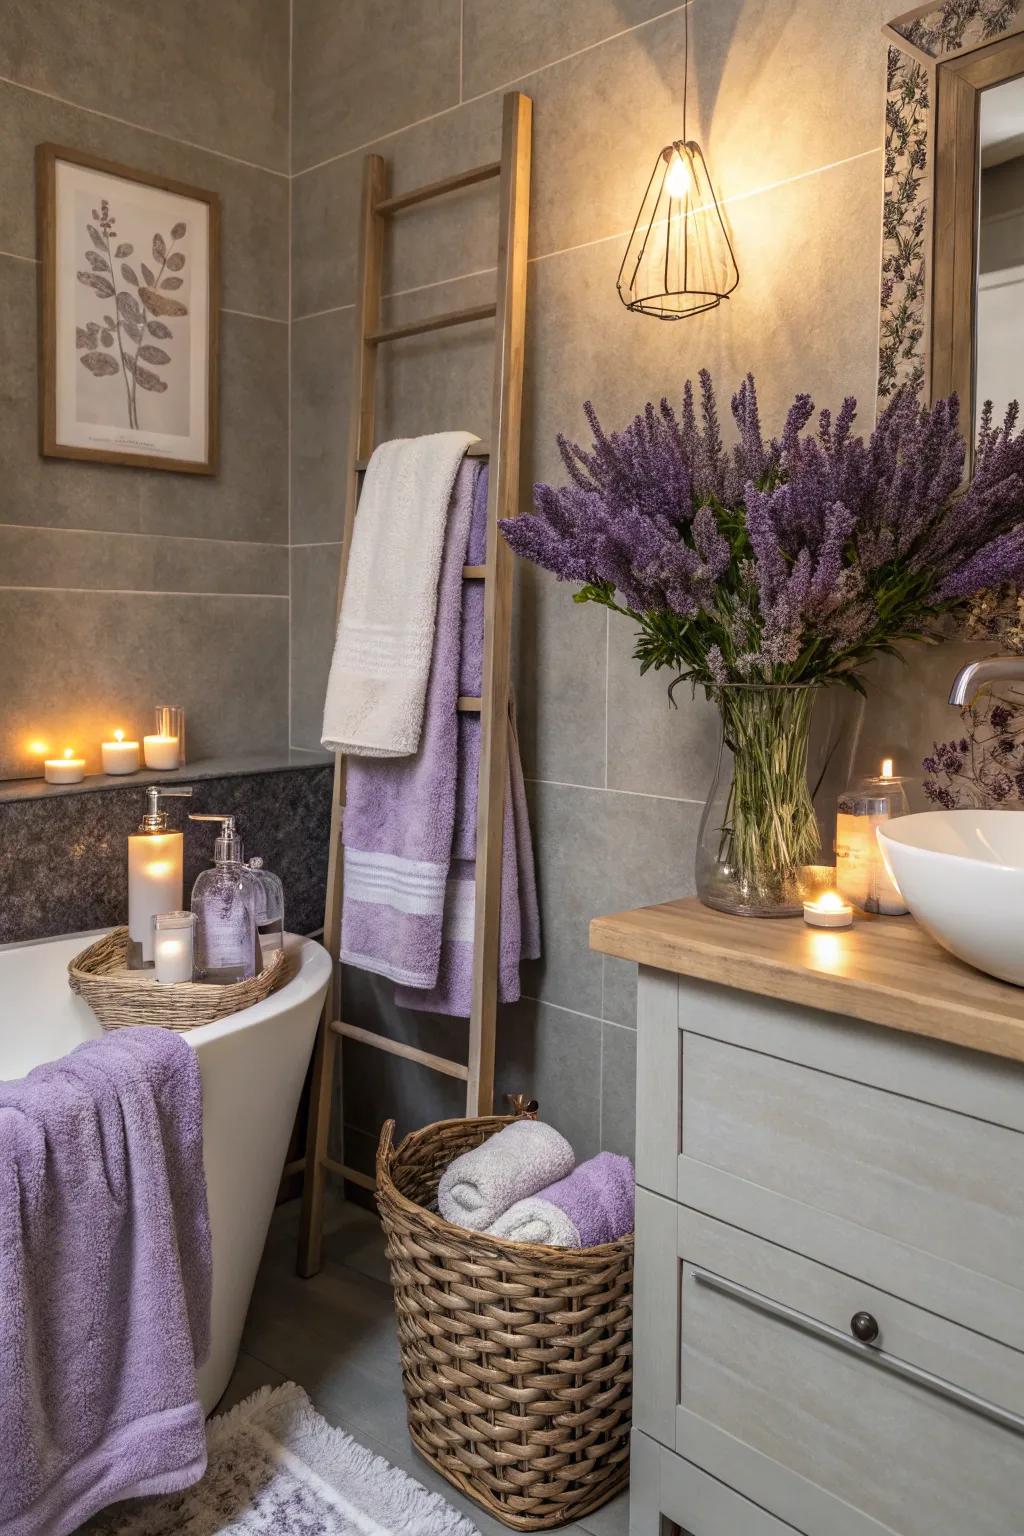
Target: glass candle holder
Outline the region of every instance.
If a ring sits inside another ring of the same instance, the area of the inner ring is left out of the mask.
[[[172,911],[155,915],[154,920],[154,955],[155,979],[158,983],[173,984],[192,981],[193,973],[194,932],[196,917],[191,911]]]
[[[186,760],[185,747],[185,710],[180,706],[158,706],[155,711],[155,733],[144,737],[143,745],[145,765],[152,769],[173,769],[184,766]]]
[[[866,779],[843,792],[838,799],[836,830],[836,886],[842,897],[866,913],[903,915],[908,909],[897,886],[887,871],[876,836],[878,827],[890,819],[908,813],[909,806],[902,779],[893,773],[892,759],[884,759],[881,774]]]

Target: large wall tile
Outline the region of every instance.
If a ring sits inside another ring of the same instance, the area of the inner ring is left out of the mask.
[[[460,0],[378,0],[372,5],[338,5],[335,0],[296,0],[294,7],[293,54],[293,167],[296,171],[359,146],[459,102]]]
[[[635,1147],[636,1090],[636,1029],[626,1029],[606,1022],[602,1027],[601,1118],[601,1149],[633,1158]]]
[[[99,744],[115,723],[142,732],[158,702],[182,703],[187,711],[190,752],[196,757],[283,750],[287,745],[287,601],[278,597],[200,596],[0,589],[0,632],[5,638],[3,733],[0,739],[0,777],[17,777],[39,769],[26,750],[34,738],[55,748],[73,745],[86,757],[88,773],[99,771]]]
[[[495,1072],[496,1112],[505,1112],[505,1094],[520,1092],[538,1100],[542,1118],[556,1127],[570,1142],[580,1162],[600,1150],[600,1107],[597,1092],[581,1090],[581,1084],[596,1085],[600,1079],[601,1025],[592,1019],[530,999],[503,1010],[500,1021]]]
[[[70,6],[59,0],[7,0],[0,32],[0,74],[21,84],[164,135],[282,171],[287,171],[289,0],[227,0],[212,6],[205,0],[178,0],[170,7],[143,7],[130,0],[79,0]]]
[[[0,578],[6,586],[24,587],[183,592],[208,592],[288,596],[288,550],[285,546],[60,529],[0,526]]]
[[[327,681],[334,640],[340,553],[340,544],[292,549],[291,554],[291,743],[300,748],[319,748]]]
[[[489,319],[386,344],[378,363],[376,441],[460,427],[487,440],[489,436],[494,356],[495,321]],[[439,285],[389,299],[383,306],[383,324],[399,324],[449,310],[479,305],[494,300],[494,274]]]
[[[600,910],[608,910],[608,796],[604,791],[533,782],[527,785],[538,883],[542,929],[542,959],[522,966],[525,992],[573,1011],[599,1017],[601,1012],[602,958],[588,950],[588,923]]]
[[[293,312],[298,316],[352,301],[364,154],[358,153],[335,159],[293,179]],[[494,179],[395,214],[387,223],[384,251],[383,291],[396,292],[496,267],[499,199]],[[489,96],[396,134],[374,147],[386,160],[389,192],[399,193],[500,157],[502,104],[499,96]]]
[[[505,0],[464,0],[463,93],[466,97],[491,90],[628,29],[669,9],[666,0],[560,0],[556,6],[545,0],[520,0],[513,6]]]
[[[294,323],[291,330],[292,435],[291,440],[291,537],[293,544],[336,541],[341,537],[348,477],[347,454],[349,422],[349,398],[355,312],[349,308]]]
[[[214,478],[41,457],[38,452],[38,418],[36,372],[36,264],[0,257],[0,314],[5,344],[0,360],[0,458],[5,466],[0,493],[0,523],[114,530],[277,543],[287,543],[287,447],[288,327],[278,323],[224,313],[221,328],[221,469]]]
[[[573,784],[603,786],[605,775],[605,681],[606,613],[595,605],[583,606],[572,603],[573,588],[524,561],[515,570],[515,608],[513,628],[514,669],[520,754],[527,777]]]
[[[717,760],[719,732],[717,708],[699,691],[694,695],[689,684],[682,684],[674,691],[675,708],[667,693],[674,674],[669,669],[642,675],[633,654],[636,626],[615,614],[609,616],[608,721],[608,787],[699,801],[705,800]]]
[[[79,110],[0,81],[0,142],[5,146],[0,162],[0,250],[27,257],[36,257],[35,145],[48,141],[87,151],[141,170],[173,178],[218,193],[221,199],[222,253],[222,303],[229,309],[284,319],[288,317],[288,181],[285,176],[261,170]]]

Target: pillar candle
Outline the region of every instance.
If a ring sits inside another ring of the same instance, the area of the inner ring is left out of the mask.
[[[114,732],[114,740],[101,743],[102,769],[105,774],[116,775],[136,772],[140,766],[139,743],[135,741],[124,741],[124,731],[118,730]]]
[[[85,760],[75,756],[73,748],[68,747],[60,759],[48,759],[44,761],[44,777],[46,782],[54,784],[73,784],[82,781],[85,771]]]

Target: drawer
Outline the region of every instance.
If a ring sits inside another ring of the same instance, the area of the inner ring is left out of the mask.
[[[631,1436],[631,1470],[629,1536],[661,1536],[663,1518],[678,1525],[686,1536],[804,1536],[694,1465],[660,1445],[636,1429]]]
[[[679,1454],[797,1529],[837,1536],[936,1536],[1024,1536],[1024,1355],[846,1275],[695,1212],[649,1196],[639,1206],[637,1263],[641,1320],[651,1267],[674,1296],[674,1340],[647,1324],[637,1338],[638,1428],[650,1429]],[[873,1315],[880,1330],[873,1343],[857,1342],[850,1321],[860,1311]],[[646,1376],[661,1371],[661,1412],[650,1425]],[[676,1396],[672,1427],[667,1409],[670,1389]]]

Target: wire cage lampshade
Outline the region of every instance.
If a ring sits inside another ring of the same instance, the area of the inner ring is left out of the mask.
[[[684,138],[666,146],[658,156],[618,274],[617,287],[620,298],[629,310],[667,320],[678,320],[716,307],[736,288],[739,278],[738,268],[700,145]]]

